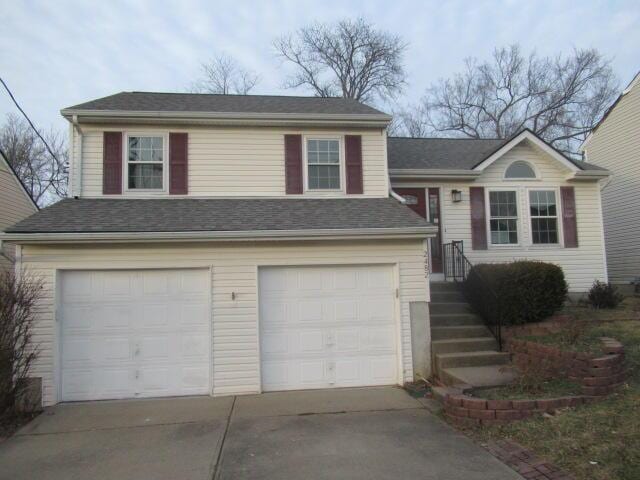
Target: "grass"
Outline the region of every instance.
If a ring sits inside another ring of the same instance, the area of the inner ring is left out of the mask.
[[[491,400],[506,400],[555,398],[565,396],[582,395],[581,384],[564,379],[553,379],[542,382],[538,391],[531,391],[518,384],[509,385],[498,387],[477,389],[473,392],[475,396]]]
[[[531,419],[502,426],[488,427],[468,432],[481,441],[507,438],[525,446],[574,476],[578,480],[640,480],[640,320],[614,321],[608,319],[590,326],[585,334],[588,339],[603,336],[614,337],[625,345],[626,359],[630,374],[627,384],[618,392],[602,401],[567,410],[561,410],[556,416]],[[586,339],[583,345],[590,344]]]
[[[10,414],[7,413],[0,415],[0,442],[5,439],[11,436],[16,431],[21,427],[33,419],[38,414]]]

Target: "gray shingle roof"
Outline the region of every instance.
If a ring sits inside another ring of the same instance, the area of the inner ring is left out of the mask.
[[[389,169],[436,169],[459,170],[471,170],[513,138],[501,139],[434,138],[421,138],[389,137],[387,141]],[[568,160],[583,170],[607,170],[596,165],[573,159],[563,155]]]
[[[171,198],[167,199],[65,199],[44,209],[7,229],[7,233],[75,233],[156,232],[192,232],[203,231],[220,232],[277,230],[417,228],[430,226],[425,220],[410,209],[391,198],[344,199],[208,199]]]
[[[340,114],[387,115],[382,112],[352,99],[333,97],[329,98],[288,96],[238,95],[173,93],[135,92],[121,92],[116,94],[73,106],[63,110],[127,111],[136,112],[188,112],[211,113],[252,113],[275,114]]]
[[[388,160],[390,169],[446,169],[459,170],[471,169],[494,151],[504,144],[507,140],[497,139],[460,139],[438,138],[415,138],[389,137],[387,142],[388,146]]]

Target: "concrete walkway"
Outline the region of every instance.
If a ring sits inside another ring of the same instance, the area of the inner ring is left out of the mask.
[[[158,479],[208,480],[213,479],[374,479],[403,478],[481,480],[509,480],[522,478],[467,438],[453,430],[400,389],[390,387],[278,393],[249,396],[216,398],[202,397],[81,403],[61,405],[48,410],[7,441],[0,443],[0,478],[16,480],[38,478],[73,480],[90,478],[95,480]]]

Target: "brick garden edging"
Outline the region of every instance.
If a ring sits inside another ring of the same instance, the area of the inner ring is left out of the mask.
[[[583,394],[589,396],[596,396],[607,395],[623,384],[626,377],[624,366],[624,346],[615,339],[602,337],[602,354],[592,354],[564,351],[556,347],[542,344],[532,341],[510,338],[505,341],[505,350],[512,353],[512,361],[519,368],[526,369],[530,364],[534,364],[543,371],[548,378],[568,378],[581,384]]]
[[[489,452],[501,461],[512,468],[526,479],[537,480],[571,480],[574,478],[562,471],[557,467],[549,462],[539,458],[531,451],[512,441],[506,440],[501,440],[496,442],[491,441],[485,447]]]
[[[543,365],[550,378],[567,377],[582,384],[583,395],[558,397],[548,399],[490,400],[466,395],[473,387],[448,388],[440,387],[434,389],[434,394],[443,401],[445,414],[449,420],[461,427],[502,424],[527,418],[545,413],[551,413],[560,408],[573,407],[598,400],[609,394],[624,382],[626,374],[624,367],[624,346],[616,340],[609,338],[602,338],[604,355],[593,355],[577,352],[566,352],[554,347],[533,342],[509,337],[505,344],[506,349],[513,353],[516,365],[523,366],[534,362],[539,365]]]

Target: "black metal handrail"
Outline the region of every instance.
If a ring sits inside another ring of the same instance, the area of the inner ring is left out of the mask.
[[[473,265],[464,254],[464,246],[463,241],[452,241],[451,243],[443,244],[443,271],[445,280],[452,279],[457,283],[462,283],[466,281]],[[502,317],[498,295],[481,273],[476,270],[474,273],[484,285],[486,290],[492,299],[497,311],[487,312],[480,312],[485,324],[496,338],[498,344],[499,350],[502,350]],[[468,297],[467,289],[462,288],[464,295]]]

